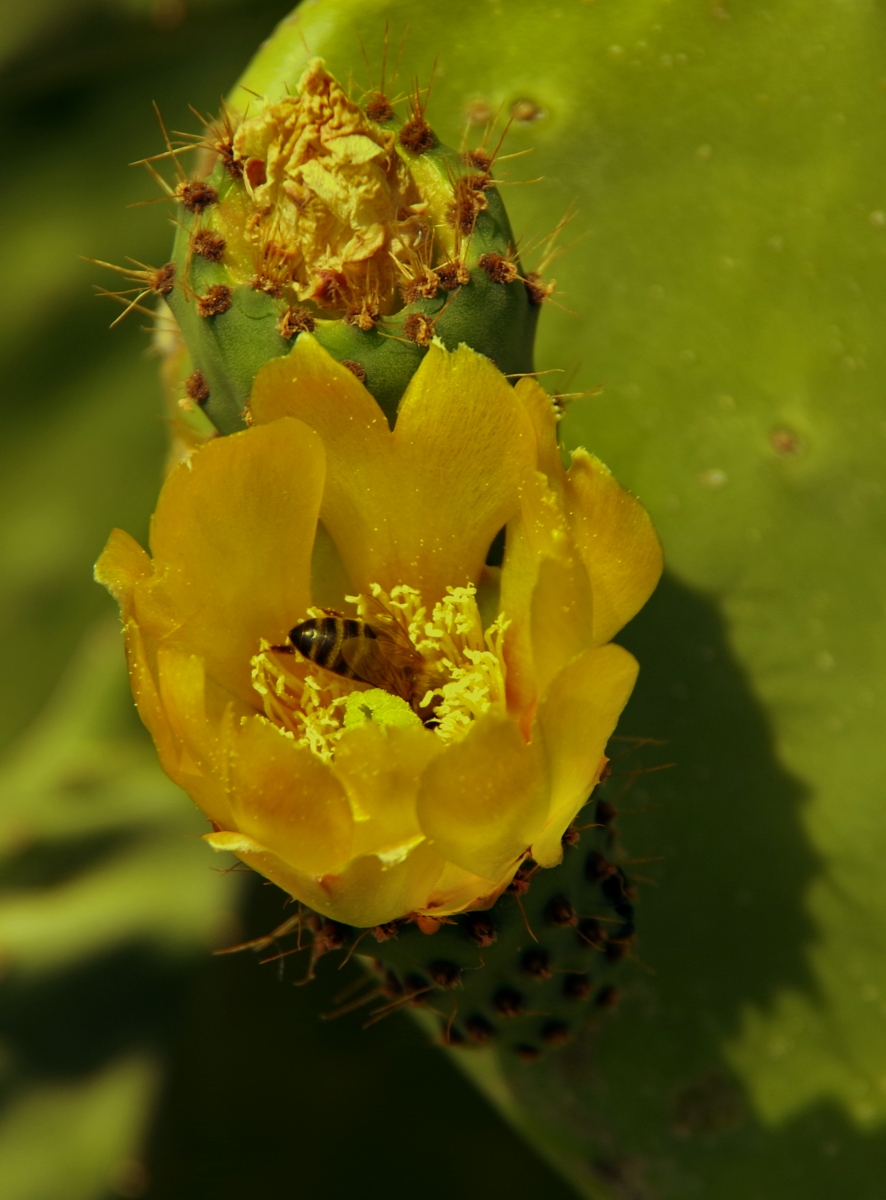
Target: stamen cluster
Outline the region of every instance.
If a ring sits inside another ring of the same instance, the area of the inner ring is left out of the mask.
[[[374,583],[368,596],[346,597],[366,623],[382,629],[391,622],[427,665],[426,681],[431,684],[413,697],[413,707],[429,716],[428,725],[445,744],[458,741],[466,734],[473,721],[494,707],[504,712],[506,672],[503,641],[509,622],[500,614],[484,631],[473,585],[447,588],[447,593],[429,612],[418,590],[407,585],[394,586],[389,593]],[[287,735],[328,763],[334,758],[336,746],[345,731],[349,697],[370,688],[370,684],[341,677],[310,662],[298,653],[287,655],[263,641],[260,652],[252,660],[252,685],[261,697],[265,716]],[[308,617],[324,617],[323,609],[309,609]]]

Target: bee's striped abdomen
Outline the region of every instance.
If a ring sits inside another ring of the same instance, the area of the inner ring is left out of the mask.
[[[359,644],[354,644],[366,639],[376,640],[374,631],[360,620],[336,616],[329,616],[304,621],[290,631],[289,638],[292,644],[301,655],[324,669],[347,678],[361,678],[359,671]],[[346,640],[350,645],[348,656],[351,666],[342,653]]]

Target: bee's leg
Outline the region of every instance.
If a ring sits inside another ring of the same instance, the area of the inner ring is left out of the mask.
[[[283,645],[272,645],[268,648],[276,653],[294,654],[294,648],[289,644],[285,644]]]

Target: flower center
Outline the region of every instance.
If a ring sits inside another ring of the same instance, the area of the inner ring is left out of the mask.
[[[346,730],[367,720],[383,726],[422,723],[445,743],[461,740],[476,718],[495,707],[505,711],[505,668],[502,642],[508,623],[501,614],[484,632],[473,586],[453,588],[429,611],[417,590],[402,584],[388,593],[374,583],[368,596],[347,597],[370,632],[351,654],[334,644],[324,668],[295,649],[290,653],[262,641],[260,653],[252,659],[253,686],[261,697],[266,718],[327,762],[334,757],[337,743]],[[345,619],[322,610],[310,609],[305,624],[332,625]]]

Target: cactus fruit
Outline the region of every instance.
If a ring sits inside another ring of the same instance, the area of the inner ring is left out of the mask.
[[[361,107],[350,99],[317,59],[306,67],[295,93],[242,112],[226,107],[219,122],[207,122],[205,145],[216,159],[207,179],[180,176],[173,193],[180,210],[174,253],[176,285],[163,293],[180,326],[202,386],[192,397],[223,434],[243,428],[252,381],[264,361],[287,354],[300,331],[309,330],[328,351],[366,383],[392,424],[403,391],[434,337],[453,350],[462,342],[490,357],[507,376],[530,374],[535,326],[546,289],[535,276],[523,276],[508,218],[492,174],[496,155],[480,149],[460,154],[442,145],[427,122],[419,93],[414,94],[405,118],[377,91]]]

